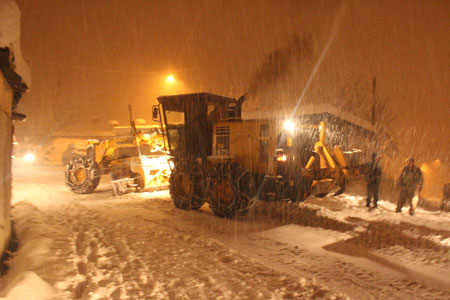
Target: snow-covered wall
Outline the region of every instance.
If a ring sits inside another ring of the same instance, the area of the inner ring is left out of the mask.
[[[16,106],[23,93],[30,85],[30,74],[29,69],[21,54],[20,45],[20,12],[15,0],[0,0],[0,256],[4,251],[8,244],[11,232],[10,215],[11,189],[11,165],[12,143],[13,126],[12,122],[13,116],[13,102]]]
[[[13,93],[7,81],[0,71],[0,253],[3,253],[10,237],[10,223],[9,212],[11,196],[11,161],[12,139],[12,124],[11,117]]]
[[[31,75],[30,70],[21,53],[20,40],[20,10],[15,0],[0,0],[0,48],[9,48],[14,57],[14,70],[22,79],[27,85],[29,88],[31,85]]]

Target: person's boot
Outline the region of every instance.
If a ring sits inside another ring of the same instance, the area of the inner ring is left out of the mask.
[[[413,216],[415,212],[413,212],[415,211],[410,209],[409,212],[410,215]]]

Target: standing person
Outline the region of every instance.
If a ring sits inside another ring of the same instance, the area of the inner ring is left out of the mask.
[[[441,204],[441,211],[443,211],[450,212],[450,183],[448,183],[444,185],[443,190],[443,196]]]
[[[381,179],[381,168],[379,164],[379,160],[375,151],[372,155],[372,160],[366,166],[365,178],[367,186],[367,202],[366,206],[370,209],[371,200],[373,196],[374,202],[374,208],[377,208],[378,196],[379,186]]]
[[[414,158],[409,158],[407,161],[407,166],[403,170],[400,176],[399,182],[401,190],[399,199],[397,205],[396,212],[401,212],[402,208],[407,200],[410,205],[409,211],[410,215],[414,215],[415,208],[412,202],[412,198],[418,194],[423,188],[423,177],[422,173],[420,169],[414,165]]]

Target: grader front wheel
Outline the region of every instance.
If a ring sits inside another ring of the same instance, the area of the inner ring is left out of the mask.
[[[226,218],[241,217],[247,214],[255,200],[256,190],[256,183],[253,175],[241,168],[227,164],[217,166],[211,176],[210,183],[210,206],[215,215]]]
[[[298,182],[297,192],[296,197],[294,197],[293,201],[296,202],[296,201],[301,202],[305,201],[307,197],[311,194],[312,182],[312,180],[302,179]]]

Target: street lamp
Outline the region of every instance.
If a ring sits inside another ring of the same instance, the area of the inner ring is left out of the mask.
[[[168,75],[167,78],[167,82],[171,83],[175,82],[175,77],[172,75]]]

